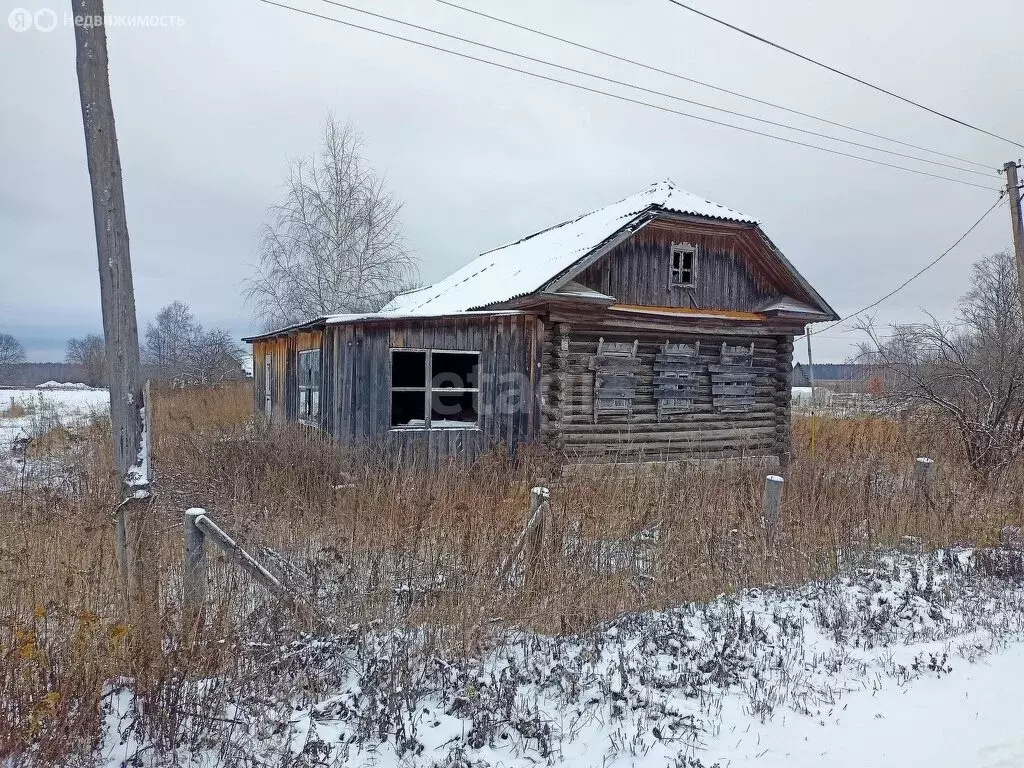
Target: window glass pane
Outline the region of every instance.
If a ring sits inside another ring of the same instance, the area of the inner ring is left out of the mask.
[[[478,393],[443,394],[436,391],[432,392],[431,427],[441,427],[455,425],[476,424],[478,420]]]
[[[306,350],[299,353],[299,386],[305,386],[318,387],[320,379],[320,350]]]
[[[479,384],[479,353],[471,353],[433,352],[432,357],[432,376],[431,385],[433,389],[456,388],[477,388]]]
[[[392,351],[392,387],[426,387],[426,352],[400,351]]]
[[[391,426],[425,426],[425,396],[423,392],[391,392]]]

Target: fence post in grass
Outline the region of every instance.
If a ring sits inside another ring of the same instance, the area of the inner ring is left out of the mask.
[[[915,475],[917,487],[927,495],[930,493],[934,478],[934,460],[926,457],[917,457],[915,464]]]
[[[770,540],[773,541],[779,524],[781,504],[781,499],[784,481],[783,477],[776,475],[767,475],[765,481],[763,496],[762,512],[769,534]]]
[[[536,486],[531,489],[530,511],[524,531],[524,587],[528,590],[536,580],[536,572],[541,560],[544,547],[545,531],[549,509],[550,490],[546,487]]]
[[[184,536],[185,554],[183,582],[183,608],[184,626],[186,630],[198,630],[201,625],[207,590],[207,568],[204,545],[205,541],[205,533],[197,524],[198,519],[206,514],[205,510],[200,508],[191,508],[184,513]]]

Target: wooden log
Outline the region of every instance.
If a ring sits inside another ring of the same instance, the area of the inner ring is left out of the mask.
[[[782,477],[777,475],[768,475],[765,480],[762,504],[762,514],[765,521],[773,532],[779,524],[781,505],[781,500],[784,481]]]
[[[685,432],[659,431],[613,431],[584,433],[576,431],[564,433],[569,444],[601,443],[662,444],[674,443],[697,444],[707,442],[738,441],[742,440],[769,439],[774,443],[777,434],[775,425],[742,429],[696,430]]]
[[[204,608],[206,600],[208,585],[207,565],[204,548],[205,535],[202,529],[196,524],[197,518],[205,516],[205,510],[200,508],[191,508],[183,514],[184,532],[183,611],[183,627],[186,631],[197,632],[201,629],[204,618]]]
[[[295,604],[293,596],[276,577],[260,564],[209,518],[206,514],[195,516],[194,523],[209,539],[227,553],[233,562],[237,564],[258,582],[289,605]]]
[[[925,457],[918,457],[915,462],[915,477],[918,488],[925,492],[930,492],[932,486],[934,481],[934,473],[935,465],[933,459]]]

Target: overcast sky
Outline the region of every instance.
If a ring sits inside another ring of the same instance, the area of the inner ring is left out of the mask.
[[[946,248],[997,199],[997,192],[914,175],[752,136],[488,67],[249,0],[107,0],[107,14],[173,14],[181,21],[165,28],[108,28],[111,86],[123,168],[139,322],[143,328],[161,306],[177,298],[189,302],[201,321],[242,335],[256,327],[240,296],[240,283],[255,262],[258,228],[277,197],[288,157],[313,152],[328,109],[353,123],[364,136],[366,156],[403,203],[403,227],[426,282],[439,279],[480,252],[628,195],[657,180],[670,178],[683,188],[759,218],[765,231],[841,315],[858,309],[895,286]],[[101,330],[95,244],[75,67],[73,31],[62,19],[70,2],[0,2],[0,328],[21,338],[34,361],[62,360],[67,337]],[[867,0],[843,4],[806,0],[692,0],[701,7],[802,52],[1024,144],[1024,104],[1019,86],[1024,5],[1018,0]],[[517,0],[459,0],[469,6],[719,85],[997,167],[1024,150],[949,123],[779,53],[661,0]],[[506,28],[428,0],[349,0],[354,5],[690,98],[786,121],[798,119]],[[1009,217],[1003,204],[947,259],[877,311],[879,323],[914,320],[926,310],[947,318],[976,258],[1010,245]],[[14,32],[5,21],[13,8],[57,10],[56,30]],[[843,360],[855,336],[838,328],[815,337],[815,360]],[[289,3],[345,20],[440,42],[315,0]],[[1002,180],[932,169],[998,188]],[[679,109],[692,109],[657,97],[641,96]]]

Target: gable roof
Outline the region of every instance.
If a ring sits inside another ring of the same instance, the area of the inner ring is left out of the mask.
[[[615,298],[576,283],[572,278],[588,263],[647,224],[660,212],[732,223],[748,230],[778,276],[788,278],[809,303],[786,296],[758,308],[756,312],[796,315],[805,321],[834,320],[839,317],[761,230],[757,219],[680,189],[667,180],[610,205],[572,219],[483,254],[444,279],[432,285],[401,294],[377,312],[327,315],[244,339],[249,342],[307,328],[346,323],[493,314],[517,314],[515,307],[502,306],[517,298],[544,291],[544,296],[558,296],[614,305]]]
[[[417,315],[443,315],[487,307],[538,291],[557,276],[591,253],[611,237],[639,222],[647,213],[661,211],[756,225],[756,219],[677,188],[669,181],[656,183],[638,193],[612,204],[497,249],[486,252],[438,283],[397,297],[382,309],[383,313],[394,312]]]

